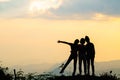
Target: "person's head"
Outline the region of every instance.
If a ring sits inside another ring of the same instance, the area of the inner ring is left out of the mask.
[[[77,38],[74,42],[74,44],[78,44],[79,42],[79,40]]]
[[[81,44],[84,44],[85,43],[85,39],[83,38],[81,38],[80,41]]]
[[[88,36],[85,36],[85,40],[86,42],[90,42],[90,40]]]

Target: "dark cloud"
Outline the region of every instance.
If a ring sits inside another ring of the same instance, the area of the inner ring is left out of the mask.
[[[120,0],[72,0],[72,1],[70,0],[68,1],[59,8],[58,10],[54,11],[55,14],[63,16],[62,15],[66,16],[64,15],[68,16],[67,15],[77,14],[81,14],[80,15],[85,17],[86,16],[88,17],[89,15],[89,17],[93,15],[95,13],[99,13],[111,16],[120,16],[120,10],[119,6],[120,8],[119,2],[120,4]]]

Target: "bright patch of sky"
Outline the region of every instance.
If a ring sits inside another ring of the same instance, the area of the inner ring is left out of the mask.
[[[11,0],[9,0],[0,0],[0,2],[7,2]]]
[[[118,17],[120,16],[120,11],[119,7],[120,0],[0,0],[0,17],[29,17],[40,18],[61,19],[92,19],[97,15],[95,14],[100,14],[105,16]]]

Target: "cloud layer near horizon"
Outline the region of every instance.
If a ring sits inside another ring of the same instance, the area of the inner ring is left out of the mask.
[[[33,15],[32,17],[37,18],[43,18],[60,19],[69,19],[73,18],[78,19],[89,19],[93,18],[96,14],[100,14],[104,16],[101,17],[106,16],[119,17],[120,15],[120,11],[119,7],[120,7],[119,5],[120,1],[118,0],[91,0],[93,1],[89,0],[61,0],[62,1],[61,5],[55,9],[51,8],[46,11],[46,13],[42,14],[40,14],[39,10],[38,13],[34,13],[34,17]],[[0,17],[26,17],[30,17],[32,16],[30,15],[29,14],[30,0],[0,0]],[[43,1],[41,0],[33,0],[36,1]],[[56,0],[56,1],[60,1],[60,0]],[[49,2],[51,1],[49,0],[48,0]]]

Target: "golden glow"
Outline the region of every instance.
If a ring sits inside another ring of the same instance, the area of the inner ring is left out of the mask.
[[[91,41],[95,44],[96,54],[95,62],[101,61],[120,60],[120,18],[115,18],[112,20],[105,21],[85,20],[53,20],[33,19],[14,19],[0,20],[1,24],[0,31],[0,50],[0,58],[3,62],[6,61],[6,63],[11,64],[9,65],[20,64],[45,63],[45,62],[50,63],[60,63],[68,58],[70,54],[70,47],[64,44],[59,44],[58,45],[57,40],[63,40],[67,41],[72,42],[77,38],[80,39],[80,38],[85,36],[86,35],[90,36]]]

